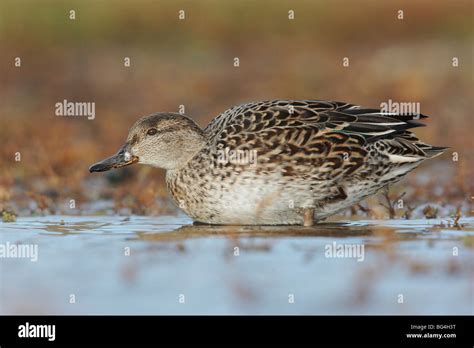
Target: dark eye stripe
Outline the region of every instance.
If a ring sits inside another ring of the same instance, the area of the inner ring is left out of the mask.
[[[132,145],[136,144],[138,141],[138,137],[136,133],[135,136],[134,134],[130,143]]]
[[[154,128],[150,128],[147,132],[147,135],[155,135],[157,132],[158,131]]]

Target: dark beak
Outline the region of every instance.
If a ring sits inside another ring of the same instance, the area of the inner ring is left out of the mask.
[[[138,162],[139,157],[130,155],[130,147],[127,142],[116,154],[97,163],[96,163],[89,167],[89,172],[100,172],[107,171],[113,168],[118,168],[122,167]]]

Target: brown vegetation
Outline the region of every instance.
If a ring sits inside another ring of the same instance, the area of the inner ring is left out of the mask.
[[[397,211],[386,195],[386,211],[374,200],[352,209],[359,214],[374,217],[411,217],[415,207],[425,203],[456,206],[463,204],[463,212],[469,215],[472,208],[467,199],[473,191],[472,168],[473,91],[472,74],[472,3],[468,1],[431,1],[403,4],[405,19],[401,21],[395,17],[400,4],[394,1],[369,1],[359,2],[337,1],[333,3],[278,1],[269,6],[259,2],[220,2],[208,1],[175,3],[170,1],[146,2],[116,2],[112,5],[100,2],[67,3],[24,1],[2,1],[0,12],[9,14],[0,23],[0,39],[2,43],[1,74],[0,169],[0,210],[23,213],[83,213],[90,204],[102,200],[112,200],[114,212],[124,210],[136,214],[161,214],[173,211],[167,198],[163,171],[139,166],[99,176],[89,174],[87,168],[91,163],[115,152],[123,142],[132,123],[140,116],[157,111],[177,111],[180,104],[186,106],[186,113],[204,127],[212,118],[229,107],[242,102],[275,98],[296,99],[331,99],[376,106],[387,99],[420,102],[422,113],[429,115],[428,126],[415,131],[421,138],[430,143],[451,148],[446,154],[423,165],[394,189],[392,199],[404,192],[405,208]],[[55,103],[65,100],[96,102],[96,118],[55,116]],[[77,20],[68,19],[69,8],[77,8]],[[186,20],[180,22],[176,16],[183,7],[186,11]],[[295,9],[295,21],[287,20],[288,9]],[[14,57],[22,57],[22,67],[14,67]],[[350,57],[350,67],[342,67],[342,57]],[[131,57],[131,67],[124,67],[123,57]],[[233,67],[233,57],[240,57],[240,68]],[[452,67],[452,57],[459,57],[459,67]],[[67,208],[72,198],[76,203],[76,210]],[[22,161],[14,161],[18,151]]]

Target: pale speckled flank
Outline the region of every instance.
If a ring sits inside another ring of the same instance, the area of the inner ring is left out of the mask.
[[[444,148],[427,145],[415,137],[408,129],[424,125],[411,116],[401,115],[382,115],[379,109],[369,109],[341,102],[315,101],[291,101],[275,100],[247,104],[234,107],[215,117],[203,131],[190,119],[180,114],[158,113],[141,119],[131,128],[128,139],[135,142],[127,147],[138,162],[167,169],[166,182],[177,205],[196,221],[214,224],[307,224],[308,212],[318,221],[336,213],[375,193],[380,189],[399,180],[424,160],[441,154]],[[248,154],[250,150],[256,153],[256,163],[251,165],[237,161],[222,161],[222,152]],[[147,137],[146,133],[149,128],[157,128],[157,135]]]

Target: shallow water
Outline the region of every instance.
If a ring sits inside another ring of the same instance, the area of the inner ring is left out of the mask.
[[[474,217],[461,219],[462,229],[449,227],[440,219],[418,220],[350,221],[346,223],[326,223],[311,227],[237,227],[194,225],[187,217],[55,216],[20,218],[15,223],[0,223],[0,244],[15,243],[38,246],[38,260],[10,257],[0,259],[0,280],[1,284],[0,311],[4,314],[303,314],[473,314]],[[328,250],[333,250],[335,246],[354,245],[362,253],[343,257],[329,257]]]

